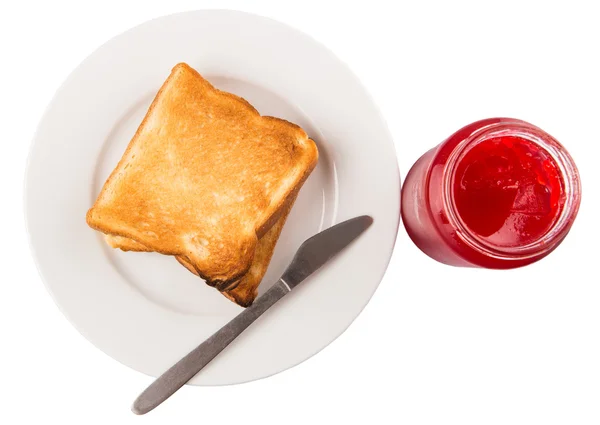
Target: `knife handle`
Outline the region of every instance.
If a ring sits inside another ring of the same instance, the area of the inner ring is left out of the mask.
[[[192,378],[211,361],[260,316],[291,290],[286,283],[280,280],[250,306],[184,357],[159,377],[145,390],[140,394],[133,404],[132,411],[137,414],[145,414],[159,405],[173,394]]]

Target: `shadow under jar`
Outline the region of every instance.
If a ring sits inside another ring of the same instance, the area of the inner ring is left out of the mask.
[[[561,144],[538,127],[520,120],[505,118],[492,118],[473,123],[461,129],[439,145],[426,153],[413,165],[406,178],[402,190],[402,219],[408,233],[415,244],[425,253],[436,260],[449,265],[507,269],[526,265],[545,257],[560,244],[570,229],[577,214],[581,197],[579,174],[573,160]]]

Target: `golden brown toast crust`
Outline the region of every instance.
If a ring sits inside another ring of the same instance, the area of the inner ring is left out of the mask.
[[[299,189],[316,164],[318,157],[316,146],[298,126],[277,118],[263,117],[243,99],[216,89],[186,64],[178,64],[164,83],[119,163],[105,184],[93,207],[88,211],[87,221],[90,226],[102,232],[131,239],[152,251],[185,257],[210,285],[236,281],[250,269],[258,240],[281,215],[293,192]]]
[[[117,248],[122,250],[126,252],[130,251],[139,252],[152,252],[149,248],[131,239],[126,237],[108,234],[104,234],[104,238],[107,244],[113,248]]]

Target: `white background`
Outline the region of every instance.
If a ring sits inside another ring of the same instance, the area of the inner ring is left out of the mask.
[[[0,298],[0,325],[1,329],[0,424],[45,423],[56,420],[63,424],[180,423],[304,424],[308,423],[497,424],[600,424],[600,280],[595,274],[598,257],[599,166],[600,72],[599,51],[600,27],[594,1],[385,1],[351,2],[317,1],[156,1],[134,2],[105,0],[101,2],[36,1],[3,3],[0,7],[0,144],[2,288]],[[584,190],[581,212],[569,237],[551,257],[529,267],[505,272],[452,268],[435,263],[417,250],[401,227],[391,265],[372,301],[347,332],[317,356],[291,370],[265,380],[237,386],[209,388],[186,387],[148,416],[136,417],[129,410],[130,402],[151,380],[104,355],[77,333],[54,305],[38,275],[28,249],[22,209],[22,183],[29,144],[37,123],[56,89],[79,62],[109,38],[148,19],[178,11],[213,7],[245,10],[278,19],[315,37],[351,66],[379,104],[393,134],[403,177],[417,157],[463,125],[486,116],[512,116],[533,122],[563,142],[580,167]]]

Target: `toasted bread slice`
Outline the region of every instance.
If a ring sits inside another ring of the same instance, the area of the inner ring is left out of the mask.
[[[300,127],[280,119],[262,116],[242,98],[218,90],[186,64],[178,64],[163,85],[119,163],[106,182],[93,207],[88,211],[87,221],[90,226],[104,233],[129,238],[153,251],[185,257],[202,278],[210,285],[225,284],[237,280],[249,270],[258,240],[278,219],[293,193],[299,189],[316,164],[318,157],[316,145]]]

